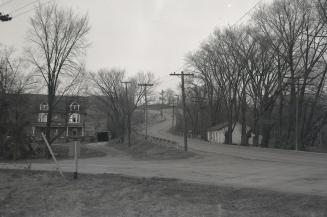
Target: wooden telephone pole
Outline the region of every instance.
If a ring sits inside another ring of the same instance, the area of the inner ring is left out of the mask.
[[[147,93],[147,87],[153,86],[153,84],[147,83],[142,83],[137,85],[140,86],[144,87],[145,104],[145,138],[147,141],[148,133],[148,110],[147,106],[148,108]]]
[[[123,83],[125,86],[126,102],[126,107],[127,105],[126,112],[127,120],[128,140],[128,145],[130,148],[131,144],[131,123],[130,110],[128,96],[128,84],[132,84],[132,82],[124,81],[126,82],[120,82]]]
[[[164,99],[164,95],[165,91],[163,89],[160,93],[160,98],[159,99],[161,100],[161,104],[160,109],[161,119],[163,119],[163,111]]]
[[[184,73],[182,70],[181,73],[173,73],[169,75],[174,76],[180,76],[181,78],[181,82],[182,96],[182,100],[183,118],[183,122],[184,146],[184,151],[186,152],[188,151],[187,138],[187,133],[186,116],[186,108],[185,101],[186,97],[185,92],[185,82],[184,77],[187,76],[194,76],[194,74],[188,73]]]
[[[173,98],[173,100],[172,105],[168,106],[172,108],[172,126],[171,130],[172,128],[172,133],[175,133],[176,126],[175,121],[175,113],[177,113],[176,107],[177,109],[179,99],[179,95],[176,95],[177,99],[176,104],[175,102],[175,98]],[[176,119],[177,121],[177,116]]]

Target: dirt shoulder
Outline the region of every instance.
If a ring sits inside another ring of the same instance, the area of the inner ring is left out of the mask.
[[[106,155],[106,152],[103,152],[105,151],[94,148],[92,148],[92,143],[81,143],[80,146],[80,154],[79,158],[89,158],[102,157]],[[60,159],[72,159],[73,157],[73,152],[74,148],[73,143],[68,143],[64,144],[55,144],[54,147],[54,151],[57,155],[57,158]]]
[[[52,145],[53,152],[54,152],[57,159],[58,160],[62,160],[73,159],[74,147],[73,141],[68,143],[56,143]],[[101,157],[106,156],[107,153],[103,150],[95,148],[92,148],[92,146],[97,146],[97,143],[92,143],[96,145],[94,145],[87,143],[80,143],[80,153],[79,158],[83,159]],[[54,161],[51,159],[47,159],[44,155],[44,152],[43,154],[32,156],[27,157],[22,159],[18,159],[15,163],[42,163],[50,162]],[[15,161],[9,160],[0,159],[1,164],[2,163],[12,163]]]
[[[280,193],[254,189],[246,189],[205,185],[191,184],[172,179],[144,178],[136,178],[117,175],[81,175],[78,180],[67,179],[63,180],[57,173],[20,170],[0,170],[0,216],[5,217],[19,216],[24,217],[31,216],[35,217],[44,216],[60,217],[64,216],[71,217],[84,216],[93,217],[110,216],[114,217],[151,216],[162,217],[179,216],[196,217],[205,216],[262,217],[311,216],[322,217],[327,215],[327,197]],[[66,174],[67,177],[72,177],[72,174]]]

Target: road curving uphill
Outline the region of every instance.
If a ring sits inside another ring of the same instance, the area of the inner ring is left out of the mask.
[[[196,139],[189,139],[189,145],[190,151],[196,154],[188,158],[163,160],[159,159],[135,159],[123,152],[112,147],[104,147],[104,144],[89,144],[93,147],[98,147],[107,151],[107,156],[84,159],[80,159],[79,164],[79,169],[80,173],[99,174],[107,173],[116,174],[120,174],[139,177],[151,177],[174,178],[193,183],[208,184],[223,186],[231,186],[239,188],[246,188],[263,189],[283,192],[307,194],[314,195],[327,196],[327,154],[320,154],[288,151],[236,146],[231,146],[219,144],[212,144]],[[173,141],[182,145],[182,137],[178,136],[172,135],[167,132],[171,125],[171,121],[169,118],[169,113],[166,113],[166,120],[152,124],[148,131],[150,136],[163,139],[166,141]],[[46,170],[55,170],[56,166],[52,163],[47,162],[43,163],[33,163],[32,164],[22,163],[14,164],[4,163],[0,163],[0,168],[17,169]],[[58,162],[63,171],[70,172],[74,171],[74,160],[62,160]]]

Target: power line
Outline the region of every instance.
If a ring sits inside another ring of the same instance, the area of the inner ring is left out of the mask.
[[[0,3],[0,7],[1,7],[15,0],[9,0],[5,2],[1,4]]]
[[[127,112],[126,111],[127,121],[127,129],[128,133],[127,131],[128,139],[128,145],[130,148],[131,144],[131,117],[129,104],[128,97],[128,89],[127,85],[130,84],[132,84],[132,82],[128,81],[122,81],[121,83],[125,85],[125,92]]]
[[[246,13],[242,15],[232,26],[234,26],[238,23],[245,17],[250,13],[251,13],[253,9],[255,9],[262,1],[263,3],[263,0],[259,0],[257,3],[246,12],[244,12]]]
[[[21,10],[39,1],[40,0],[34,0],[34,1],[24,5],[18,8],[11,11],[10,14]]]
[[[194,76],[194,74],[190,73],[184,73],[182,70],[181,73],[173,73],[169,75],[172,76],[176,76],[181,77],[181,81],[182,99],[183,117],[183,125],[184,143],[184,150],[186,153],[188,149],[187,140],[187,132],[186,115],[186,107],[185,100],[186,96],[185,91],[185,82],[184,77],[187,76]]]
[[[164,99],[164,95],[165,91],[163,89],[160,93],[161,97],[159,97],[159,101],[160,99],[161,101],[160,109],[161,119],[163,119],[163,111]]]
[[[177,107],[179,99],[179,95],[175,95],[178,97],[175,104],[175,96],[173,96],[172,104],[167,107],[171,107],[172,109],[172,125],[171,129],[172,133],[175,133],[176,129],[175,118],[175,108]],[[177,117],[176,118],[177,120]]]
[[[4,22],[12,20],[12,18],[13,17],[9,16],[9,14],[2,14],[0,11],[0,21]],[[5,3],[0,4],[0,8],[1,7],[15,0],[9,0],[7,1],[3,2]]]
[[[147,140],[148,134],[148,107],[147,92],[147,87],[149,87],[153,86],[153,84],[147,83],[141,83],[137,85],[140,86],[144,88],[145,105],[145,135],[146,133],[145,138],[145,140]]]
[[[21,16],[25,14],[38,8],[41,6],[43,6],[51,2],[53,0],[49,0],[37,6],[30,9],[17,14],[18,15],[13,16],[16,18]]]

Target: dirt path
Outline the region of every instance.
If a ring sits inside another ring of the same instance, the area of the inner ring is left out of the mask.
[[[104,144],[91,144],[91,146],[108,150],[108,156],[89,159],[81,159],[79,162],[79,171],[83,173],[89,173],[98,174],[107,173],[122,174],[140,177],[155,177],[176,178],[196,183],[215,184],[226,186],[246,187],[273,190],[284,192],[292,192],[317,195],[327,196],[327,155],[310,153],[265,149],[223,145],[219,144],[210,144],[206,142],[190,138],[189,142],[190,148],[198,155],[187,159],[173,160],[135,160],[119,151],[105,147]],[[149,133],[154,135],[172,139],[181,142],[182,138],[177,136],[173,136],[165,132],[172,122],[169,118],[165,121],[151,126]],[[29,167],[33,170],[55,170],[54,164],[44,163],[34,163]],[[64,160],[59,162],[63,170],[69,172],[73,171],[74,165],[73,160]],[[22,169],[28,166],[25,164],[7,164],[1,163],[0,168],[17,168]]]

